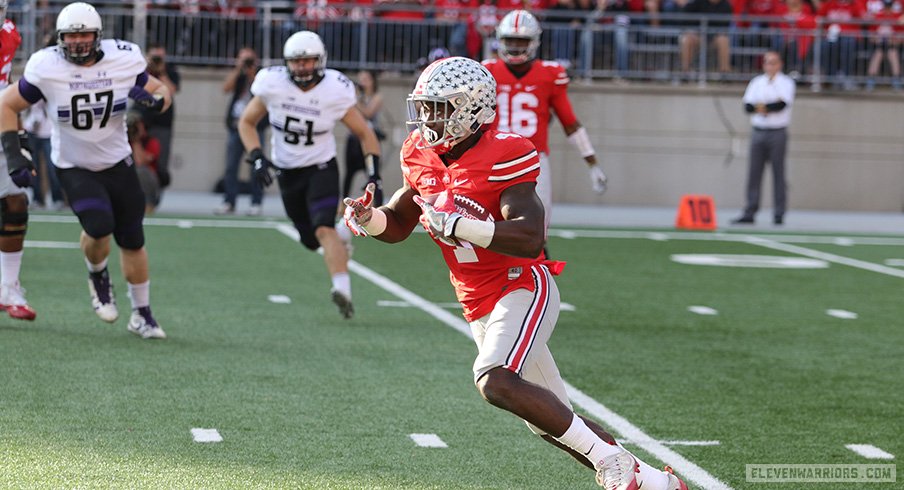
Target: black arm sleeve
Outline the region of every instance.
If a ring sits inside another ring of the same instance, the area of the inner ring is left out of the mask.
[[[779,100],[781,101],[774,102],[766,105],[767,112],[777,112],[783,110],[786,106],[787,104],[783,101]]]
[[[751,113],[755,112],[755,107],[753,104],[747,103],[746,103],[744,107],[746,113]]]

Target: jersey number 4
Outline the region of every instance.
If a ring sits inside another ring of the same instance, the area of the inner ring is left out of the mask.
[[[101,116],[99,127],[102,128],[106,126],[111,114],[113,103],[113,91],[105,91],[94,94],[96,103],[103,103],[102,114],[97,114],[96,110],[91,102],[91,94],[78,94],[73,96],[71,100],[72,119],[72,127],[81,130],[91,130],[96,116]]]
[[[498,129],[503,132],[511,132],[529,138],[536,134],[538,127],[538,118],[536,110],[539,106],[539,99],[533,93],[523,92],[512,94],[501,92],[497,98],[497,109],[499,121]]]
[[[292,124],[302,122],[300,119],[290,116],[286,116],[285,122],[283,126],[285,135],[284,137],[284,141],[289,144],[299,144],[302,136],[305,136],[304,145],[309,146],[314,144],[313,137],[313,121],[307,120],[303,121],[305,127],[303,131],[290,129]]]

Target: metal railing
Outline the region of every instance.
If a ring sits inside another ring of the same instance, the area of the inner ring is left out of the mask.
[[[761,71],[760,56],[768,50],[778,50],[785,59],[785,70],[817,91],[824,87],[850,89],[862,85],[900,85],[899,77],[892,77],[886,61],[870,72],[870,62],[878,49],[904,44],[904,34],[887,27],[876,31],[877,22],[863,20],[846,22],[860,27],[862,31],[834,33],[820,18],[810,29],[779,28],[784,20],[777,17],[696,16],[681,14],[576,13],[551,10],[538,13],[544,27],[540,58],[557,60],[569,66],[576,76],[592,79],[616,79],[705,84],[714,81],[746,81]],[[172,62],[197,65],[232,65],[239,47],[254,47],[266,64],[279,62],[283,41],[299,29],[318,31],[328,48],[329,66],[339,69],[366,69],[415,72],[431,50],[443,46],[456,55],[467,55],[479,59],[492,53],[494,27],[502,13],[490,8],[450,11],[427,7],[394,8],[380,3],[365,7],[352,4],[334,4],[313,8],[291,2],[176,1],[159,0],[151,2],[95,2],[103,17],[105,36],[131,40],[143,46],[153,43],[165,46]],[[52,38],[56,14],[66,2],[29,0],[10,5],[9,14],[18,24],[24,39],[21,59]],[[402,11],[420,18],[400,19],[386,16]]]

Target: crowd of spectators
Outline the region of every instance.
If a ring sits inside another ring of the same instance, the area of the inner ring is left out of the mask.
[[[851,88],[851,75],[875,77],[885,75],[896,79],[894,86],[900,88],[900,45],[904,36],[904,0],[350,0],[303,0],[275,2],[267,0],[151,0],[149,30],[152,39],[177,56],[228,59],[240,46],[264,47],[262,36],[270,34],[273,53],[261,53],[262,57],[277,58],[282,39],[301,28],[319,32],[336,67],[355,67],[363,62],[379,66],[405,66],[413,70],[417,60],[436,48],[476,59],[488,58],[493,50],[493,33],[498,20],[511,9],[524,8],[533,12],[544,22],[544,57],[578,69],[611,70],[618,74],[655,69],[643,55],[644,46],[671,53],[677,62],[663,68],[689,77],[699,70],[725,74],[737,70],[746,54],[745,72],[758,72],[757,60],[766,49],[780,52],[792,77],[810,74],[828,75],[845,88]],[[270,29],[262,29],[262,11],[272,12]],[[701,49],[711,50],[707,58],[699,56]],[[697,66],[705,58],[710,66]]]
[[[326,44],[335,68],[353,68],[361,66],[414,70],[417,60],[440,47],[453,54],[479,59],[492,56],[494,27],[506,12],[520,7],[534,12],[544,24],[543,57],[577,69],[603,70],[622,77],[625,73],[664,70],[688,77],[701,70],[722,74],[739,71],[749,74],[759,70],[756,60],[769,49],[780,53],[790,76],[827,75],[842,88],[852,89],[854,77],[869,77],[866,88],[874,88],[876,77],[889,76],[895,88],[900,88],[900,46],[904,40],[904,0],[289,0],[149,0],[147,38],[182,62],[195,64],[228,63],[241,46],[254,46],[263,58],[279,58],[278,50],[286,36],[301,29],[317,31]],[[130,16],[109,23],[112,37],[127,37],[133,29]],[[56,12],[51,0],[37,0],[38,11]],[[128,8],[129,2],[109,2],[106,8]],[[668,52],[667,63],[646,54]],[[25,0],[11,0],[11,8],[23,7]],[[264,26],[264,11],[270,13],[271,24]],[[38,25],[40,33],[53,27]],[[262,51],[267,44],[273,52]],[[698,66],[705,59],[709,66]],[[702,57],[701,48],[709,51]]]

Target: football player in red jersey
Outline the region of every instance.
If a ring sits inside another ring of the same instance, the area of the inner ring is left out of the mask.
[[[22,261],[24,238],[26,233],[28,220],[28,199],[24,189],[16,185],[8,175],[6,160],[0,156],[4,168],[0,172],[0,240],[0,311],[6,311],[13,319],[34,320],[36,314],[33,308],[29,306],[25,298],[25,291],[19,283],[19,273]],[[14,55],[22,41],[21,37],[13,21],[5,18],[8,0],[0,0],[0,19],[4,19],[0,31],[0,91],[9,85]]]
[[[479,350],[473,366],[475,384],[487,402],[521,417],[534,432],[596,471],[598,483],[608,489],[687,489],[676,476],[651,468],[628,452],[595,423],[575,414],[547,343],[555,327],[559,311],[559,293],[553,277],[564,264],[545,261],[541,253],[544,240],[544,209],[535,191],[540,156],[531,141],[519,135],[481,128],[494,114],[496,84],[491,74],[478,62],[460,57],[440,59],[425,68],[408,100],[409,124],[415,128],[403,144],[401,152],[403,184],[387,205],[373,208],[371,186],[358,200],[346,199],[345,223],[358,235],[370,235],[389,244],[406,240],[420,221],[440,248],[450,272],[450,278]]]
[[[499,45],[498,52],[499,58],[482,62],[497,81],[497,116],[492,122],[491,127],[502,132],[512,132],[530,139],[539,151],[541,166],[536,190],[546,210],[545,225],[549,224],[552,201],[551,171],[548,160],[549,151],[548,140],[549,122],[553,111],[561,122],[570,142],[575,145],[589,167],[592,189],[601,194],[607,189],[608,179],[597,161],[595,151],[587,132],[576,117],[567,94],[569,79],[564,67],[555,62],[539,60],[536,56],[542,31],[536,17],[524,10],[515,10],[508,13],[497,26],[496,35]]]

